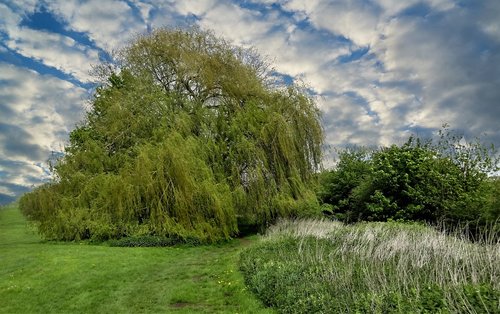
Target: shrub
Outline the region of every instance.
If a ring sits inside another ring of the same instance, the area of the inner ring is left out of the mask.
[[[497,188],[496,181],[487,178],[489,173],[498,169],[498,161],[494,159],[495,151],[486,149],[478,140],[466,145],[457,137],[442,133],[441,139],[436,143],[432,141],[424,141],[412,137],[404,144],[400,146],[395,145],[370,152],[366,150],[350,150],[340,151],[339,162],[333,170],[323,173],[320,179],[322,186],[318,194],[321,201],[332,205],[335,217],[345,221],[419,221],[452,225],[468,223],[484,227],[495,222],[500,216],[499,207],[496,202]]]

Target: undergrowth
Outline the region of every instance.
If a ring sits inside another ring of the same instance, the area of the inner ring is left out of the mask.
[[[183,238],[176,236],[171,237],[153,236],[133,236],[131,237],[126,237],[118,239],[109,240],[108,245],[112,247],[168,247],[178,245],[183,245],[194,246],[196,245],[207,244],[206,242],[202,242],[197,238]]]
[[[283,313],[498,313],[500,308],[500,244],[496,242],[473,243],[462,238],[450,236],[421,225],[406,225],[394,223],[366,223],[354,225],[345,225],[335,222],[303,220],[299,221],[282,221],[270,229],[260,245],[248,249],[241,254],[240,266],[248,286],[262,301]]]

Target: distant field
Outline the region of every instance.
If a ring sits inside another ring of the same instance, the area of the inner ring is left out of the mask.
[[[236,240],[224,245],[213,246],[166,248],[124,248],[82,243],[64,243],[44,242],[29,228],[16,207],[0,208],[0,313],[210,313],[269,313],[273,311],[264,308],[245,287],[237,267],[238,254],[243,247],[252,242],[248,239]]]

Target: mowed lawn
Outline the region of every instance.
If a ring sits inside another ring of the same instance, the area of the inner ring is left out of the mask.
[[[252,243],[249,239],[234,240],[227,244],[216,246],[164,248],[123,248],[81,243],[44,242],[28,225],[16,207],[10,206],[0,208],[0,313],[225,313],[271,313],[245,288],[242,277],[237,268],[238,254],[243,247]]]

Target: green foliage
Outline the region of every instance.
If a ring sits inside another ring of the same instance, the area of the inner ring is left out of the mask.
[[[238,223],[250,225],[265,225],[280,216],[300,216],[304,213],[320,211],[313,190],[314,174],[319,168],[323,136],[319,121],[319,112],[311,98],[296,87],[273,86],[266,77],[268,73],[266,65],[254,52],[235,47],[210,33],[196,29],[184,30],[160,29],[139,37],[120,52],[119,66],[103,65],[96,69],[103,80],[90,102],[90,109],[84,122],[71,132],[66,154],[54,167],[55,180],[28,193],[21,199],[20,207],[24,214],[38,225],[40,233],[49,239],[69,240],[90,239],[103,240],[124,237],[147,236],[195,238],[202,242],[226,239],[238,233]]]
[[[479,140],[465,144],[461,138],[444,129],[439,140],[435,143],[412,137],[404,144],[400,146],[394,145],[371,152],[364,150],[348,150],[340,152],[339,161],[335,169],[322,174],[322,189],[318,195],[323,202],[333,205],[335,216],[345,221],[386,221],[390,220],[407,221],[444,222],[450,224],[473,222],[481,225],[492,224],[500,217],[496,202],[495,181],[489,180],[487,174],[497,169],[498,161],[494,160],[495,151],[484,147]]]
[[[488,203],[487,210],[484,214],[486,215],[486,221],[494,221],[500,217],[500,177],[493,177],[486,181],[486,186],[488,199],[487,202]]]
[[[242,252],[240,259],[240,268],[244,275],[247,286],[266,304],[273,307],[280,313],[497,313],[500,306],[499,270],[497,266],[500,261],[497,252],[497,243],[473,243],[443,234],[422,225],[393,223],[365,223],[354,225],[343,225],[337,222],[299,221],[284,221],[273,227],[261,243]]]
[[[352,202],[352,191],[362,183],[371,173],[371,168],[368,161],[371,155],[370,151],[366,149],[357,147],[338,151],[339,161],[335,171],[325,171],[320,174],[320,189],[318,193],[319,199],[324,203],[334,205],[333,209],[337,218],[343,220],[352,220],[351,213],[351,209],[354,205]]]

